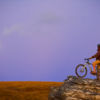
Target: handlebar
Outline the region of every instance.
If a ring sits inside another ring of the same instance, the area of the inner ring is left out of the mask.
[[[89,61],[89,58],[88,58],[83,59]]]
[[[86,60],[86,63],[91,64],[89,61],[91,59],[88,58],[83,59]]]

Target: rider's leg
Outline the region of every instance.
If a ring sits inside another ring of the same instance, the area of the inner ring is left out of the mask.
[[[92,63],[93,67],[93,71],[96,72],[96,69],[95,68],[98,63],[100,63],[100,60],[97,60]]]

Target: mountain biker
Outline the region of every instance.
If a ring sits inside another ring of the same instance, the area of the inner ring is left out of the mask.
[[[97,60],[92,63],[93,67],[93,71],[90,72],[93,74],[97,73],[96,72],[96,69],[95,68],[98,63],[100,63],[100,44],[98,44],[97,47],[97,53],[91,57],[87,59],[97,58],[95,59]]]

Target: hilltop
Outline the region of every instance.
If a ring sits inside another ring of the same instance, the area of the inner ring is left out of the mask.
[[[68,76],[67,79],[64,80],[64,84],[60,85],[62,86],[56,87],[51,87],[51,90],[48,98],[50,99],[48,100],[100,100],[100,81],[96,80],[97,79],[91,79],[85,78],[87,79],[79,78],[75,77],[77,76]]]

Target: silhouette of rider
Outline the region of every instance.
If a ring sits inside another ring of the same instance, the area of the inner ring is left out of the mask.
[[[95,59],[97,60],[92,63],[93,67],[93,71],[90,72],[93,74],[97,73],[96,72],[96,69],[95,68],[98,63],[100,63],[100,44],[98,44],[97,47],[97,53],[91,57],[87,59],[97,58]]]

